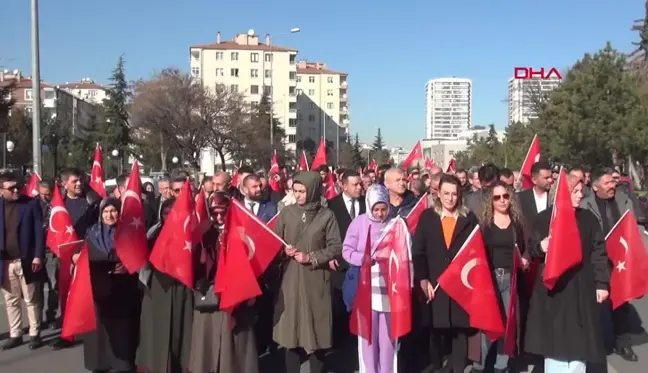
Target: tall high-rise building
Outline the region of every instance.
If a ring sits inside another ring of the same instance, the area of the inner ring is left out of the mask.
[[[338,144],[345,141],[347,137],[349,124],[348,95],[348,74],[329,69],[325,63],[300,61],[297,64],[297,140],[313,139],[316,143],[323,137],[333,143],[333,147],[337,148]]]
[[[222,41],[219,31],[215,43],[190,46],[190,65],[192,75],[200,80],[204,87],[215,88],[216,84],[223,84],[233,91],[244,93],[247,101],[252,103],[259,102],[264,93],[271,95],[275,116],[287,134],[286,149],[296,150],[296,137],[297,101],[296,90],[297,69],[296,62],[297,50],[272,44],[268,34],[262,43],[252,29],[248,33],[236,35],[232,40]]]
[[[470,79],[451,77],[449,78],[443,78],[433,79],[427,82],[425,91],[426,99],[426,127],[425,138],[432,139],[453,139],[457,138],[459,133],[472,127],[472,82]]]
[[[545,99],[548,94],[561,83],[561,79],[557,77],[542,79],[537,77],[530,79],[520,79],[510,78],[508,82],[508,124],[516,122],[520,122],[524,124],[528,123],[532,119],[537,118],[537,106],[541,101]]]

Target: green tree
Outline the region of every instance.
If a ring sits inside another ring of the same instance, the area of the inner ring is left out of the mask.
[[[102,145],[106,150],[111,151],[116,148],[119,152],[124,169],[127,169],[128,156],[130,155],[129,145],[132,144],[129,117],[129,107],[132,97],[132,93],[126,79],[125,68],[125,60],[123,54],[119,59],[110,79],[111,82],[107,91],[107,98],[104,102],[104,122],[100,123],[101,141]]]
[[[353,161],[352,161],[354,168],[363,168],[367,167],[366,160],[362,154],[362,150],[359,138],[359,134],[356,132],[354,141],[352,147],[352,157]]]
[[[385,144],[381,133],[381,129],[378,128],[374,141],[372,145],[371,158],[375,159],[378,165],[385,164],[390,161],[390,152],[385,149]]]

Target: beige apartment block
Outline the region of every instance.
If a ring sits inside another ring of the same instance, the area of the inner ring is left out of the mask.
[[[190,65],[192,75],[201,81],[203,86],[214,89],[217,84],[223,84],[233,91],[244,93],[246,98],[250,103],[259,102],[264,92],[268,93],[272,98],[274,112],[277,119],[286,132],[286,149],[295,150],[297,138],[297,103],[296,88],[297,82],[296,49],[273,45],[269,34],[262,41],[253,29],[246,33],[238,34],[231,40],[222,40],[219,32],[214,43],[190,46]]]
[[[346,141],[348,135],[349,121],[348,90],[348,74],[329,69],[325,63],[300,61],[297,64],[297,140],[313,139],[317,142],[323,137],[337,150],[339,143]]]

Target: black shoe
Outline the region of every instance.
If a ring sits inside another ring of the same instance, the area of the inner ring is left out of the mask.
[[[61,328],[61,322],[55,319],[50,320],[52,321],[47,321],[46,326],[47,324],[47,329],[52,330],[56,330]]]
[[[59,350],[71,347],[73,346],[73,342],[65,339],[59,338],[52,344],[52,349],[55,350]]]
[[[627,361],[633,362],[637,362],[639,360],[638,357],[632,348],[633,347],[623,347],[619,348],[615,348],[614,352],[618,355],[623,359]]]
[[[34,337],[30,337],[29,348],[29,349],[33,350],[42,347],[43,343],[41,337],[39,336],[32,336]]]
[[[1,347],[2,351],[7,350],[15,348],[21,345],[22,345],[23,341],[22,337],[12,337],[14,338],[9,338]]]

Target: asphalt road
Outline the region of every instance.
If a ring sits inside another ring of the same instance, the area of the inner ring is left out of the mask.
[[[87,373],[83,366],[83,347],[79,345],[72,348],[59,351],[53,351],[47,346],[33,351],[28,349],[26,344],[20,347],[7,351],[0,351],[0,371],[14,373]],[[629,363],[614,355],[608,357],[607,373],[643,373],[648,372],[648,336],[638,338],[635,350],[641,360],[636,363]],[[633,303],[641,320],[648,320],[648,299],[644,298]],[[276,369],[280,361],[274,361],[270,359],[262,358],[261,363],[264,373],[283,373]],[[0,343],[7,338],[7,321],[3,305],[0,305]],[[341,356],[332,359],[338,367],[330,371],[336,373],[348,373],[353,371],[344,366],[348,358]],[[44,341],[50,341],[58,335],[57,331],[47,331],[43,332]],[[302,373],[309,373],[307,362],[302,368]],[[587,373],[600,373],[592,372],[589,368]]]

